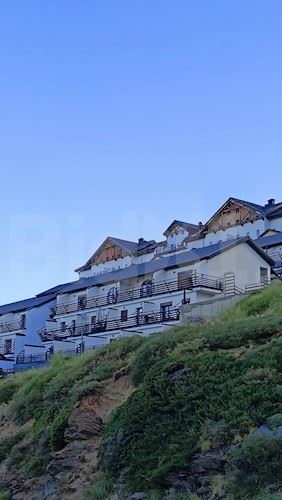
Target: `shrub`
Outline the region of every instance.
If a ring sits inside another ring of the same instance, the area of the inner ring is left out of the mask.
[[[239,318],[254,316],[265,314],[271,315],[276,314],[282,314],[282,286],[281,282],[277,280],[263,290],[251,293],[247,298],[243,297],[237,304],[220,315],[220,318],[225,321],[236,320]]]
[[[0,442],[0,462],[6,459],[10,452],[13,447],[19,443],[23,439],[25,435],[25,431],[20,431],[5,437],[7,438],[2,438]]]
[[[107,474],[101,473],[99,477],[96,480],[94,484],[89,491],[87,495],[87,500],[107,500],[107,499],[111,493],[112,492],[113,484],[111,477]]]
[[[0,500],[8,500],[10,499],[10,495],[8,493],[4,492],[0,492]]]
[[[141,383],[149,369],[164,358],[168,352],[170,352],[180,343],[187,339],[188,333],[188,326],[171,331],[169,331],[164,334],[158,334],[144,341],[140,348],[136,351],[133,364],[132,365],[132,379],[135,385],[137,385]]]
[[[184,349],[180,351],[176,338],[185,345],[186,340],[180,330],[171,334],[169,339],[160,336],[148,340],[136,353],[138,368],[135,373],[135,381],[139,382],[137,389],[123,405],[116,409],[106,427],[105,441],[102,451],[102,466],[115,476],[122,470],[127,470],[127,479],[131,488],[144,489],[162,488],[168,471],[186,466],[199,447],[223,447],[231,443],[233,439],[266,421],[269,416],[281,411],[281,397],[276,388],[282,384],[280,359],[282,351],[282,343],[277,338],[241,357],[235,358],[227,351],[203,350],[195,353]],[[202,332],[203,337],[210,333],[211,326],[206,327]],[[254,332],[252,322],[248,321],[249,329]],[[192,336],[198,334],[191,331]]]
[[[233,495],[235,499],[248,498],[260,492],[264,488],[271,485],[272,489],[281,485],[282,476],[281,475],[282,451],[282,439],[274,437],[251,435],[246,437],[241,446],[234,449],[231,456],[229,476],[229,492]]]

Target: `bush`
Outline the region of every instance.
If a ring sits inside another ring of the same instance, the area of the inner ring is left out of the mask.
[[[231,456],[229,478],[229,492],[233,495],[235,499],[239,499],[252,496],[259,493],[262,489],[271,485],[272,490],[281,486],[282,480],[281,466],[282,462],[282,439],[274,437],[251,435],[246,437],[241,446],[234,449]]]
[[[243,297],[237,304],[220,315],[220,318],[225,321],[236,320],[240,318],[260,315],[264,314],[271,315],[282,315],[282,283],[278,280],[271,283],[271,285],[262,290],[251,293],[247,298]]]
[[[25,432],[24,431],[20,431],[5,437],[7,438],[2,438],[0,442],[0,462],[1,462],[6,459],[9,454],[11,451],[11,449],[21,441],[22,441],[25,436]]]
[[[282,344],[279,339],[275,339],[262,346],[248,352],[242,357],[237,358],[227,351],[204,350],[196,352],[179,348],[176,338],[184,345],[189,344],[189,336],[186,340],[180,330],[169,335],[169,339],[159,336],[149,340],[137,351],[135,361],[138,365],[134,374],[139,384],[137,389],[123,405],[117,408],[107,426],[104,445],[102,449],[102,463],[104,468],[115,476],[122,470],[127,470],[127,477],[130,487],[140,489],[162,488],[168,471],[187,466],[199,447],[223,447],[231,443],[235,436],[246,434],[251,429],[264,423],[269,416],[282,410],[281,396],[277,388],[282,386],[281,364]],[[205,328],[202,332],[203,338],[211,334],[212,325]],[[254,332],[253,322],[248,321],[249,329]],[[242,334],[238,327],[238,336]],[[248,335],[247,326],[244,332]],[[220,344],[225,340],[222,336]],[[227,343],[233,339],[228,337]]]
[[[169,331],[164,334],[157,334],[148,339],[145,340],[139,349],[135,353],[134,361],[132,364],[132,378],[133,382],[136,386],[142,382],[146,374],[150,368],[160,361],[180,343],[184,342],[187,338],[188,334],[187,327],[181,328],[171,331]]]
[[[0,500],[8,500],[10,499],[10,495],[9,494],[4,492],[0,492]]]
[[[113,483],[111,478],[108,474],[101,473],[99,477],[96,479],[95,483],[89,491],[87,496],[87,500],[107,500],[107,499],[111,493],[113,488]]]

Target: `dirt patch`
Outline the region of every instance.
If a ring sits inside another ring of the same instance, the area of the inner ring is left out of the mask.
[[[114,377],[104,382],[96,394],[86,397],[74,411],[70,417],[66,435],[67,445],[61,450],[53,454],[52,458],[46,469],[46,476],[39,478],[36,482],[37,498],[52,500],[83,500],[85,492],[90,484],[94,482],[97,470],[98,454],[104,425],[114,408],[124,403],[133,391],[133,387],[128,376],[123,374],[118,377]],[[32,489],[21,497],[16,495],[14,500],[33,500]],[[37,491],[40,483],[40,493]]]

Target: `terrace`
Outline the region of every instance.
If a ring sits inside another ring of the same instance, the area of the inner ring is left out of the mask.
[[[126,330],[135,327],[141,327],[156,324],[161,324],[169,322],[178,321],[180,316],[179,310],[172,308],[165,311],[161,311],[138,314],[124,318],[97,321],[94,325],[88,323],[75,326],[69,326],[64,329],[48,330],[44,329],[38,333],[43,341],[64,340],[70,337],[79,337],[117,330]]]
[[[19,319],[21,320],[7,321],[0,322],[0,334],[3,333],[11,332],[19,330],[25,330],[25,324],[23,319]]]
[[[80,298],[74,302],[69,302],[58,304],[52,308],[53,315],[61,315],[73,312],[90,309],[103,306],[110,304],[126,302],[154,296],[168,294],[179,291],[198,289],[206,289],[221,292],[223,291],[223,279],[216,277],[194,272],[190,276],[187,275],[176,280],[157,282],[149,280],[144,281],[141,287],[138,287],[127,290],[121,290],[117,287],[113,287],[107,295],[88,298]]]

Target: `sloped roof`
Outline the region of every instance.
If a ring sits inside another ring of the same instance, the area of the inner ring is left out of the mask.
[[[51,294],[49,295],[45,295],[41,297],[35,297],[7,304],[0,306],[0,315],[24,311],[33,308],[35,308],[51,301],[56,298],[56,294]]]
[[[270,228],[266,229],[262,234],[260,234],[259,238],[265,237],[267,234],[268,233],[273,233],[268,235],[271,236],[272,236],[272,235],[280,233],[280,231]]]
[[[105,244],[109,240],[114,244],[122,248],[126,254],[132,254],[136,249],[138,247],[138,243],[109,236],[108,236],[103,242],[100,246],[88,260],[84,265],[74,270],[76,271],[74,272],[78,272],[91,269],[91,264],[93,260],[97,254],[102,248]]]
[[[263,216],[265,216],[265,206],[257,204],[247,201],[232,197],[228,199],[228,201],[232,200],[253,210],[257,212]]]
[[[229,197],[225,203],[216,211],[204,225],[199,233],[204,233],[210,223],[214,218],[218,214],[219,214],[230,201],[233,201],[246,207],[256,212],[258,216],[262,217],[266,217],[270,219],[282,216],[282,203],[275,203],[271,204],[261,205],[244,200],[233,197]]]
[[[109,237],[106,239],[109,239],[122,248],[126,251],[131,253],[132,252],[137,248],[138,244],[138,243],[130,241],[117,238],[113,237]]]
[[[70,293],[82,290],[93,286],[102,285],[136,277],[138,277],[158,271],[158,270],[167,269],[185,264],[191,264],[198,261],[211,258],[242,243],[246,243],[252,247],[257,253],[271,265],[273,264],[273,260],[251,239],[247,236],[239,239],[222,242],[200,248],[196,248],[189,251],[174,254],[156,259],[140,264],[134,264],[126,268],[107,273],[97,276],[86,278],[82,278],[74,282],[62,289],[61,293]]]
[[[261,214],[261,215],[270,219],[282,216],[282,202],[275,203],[271,204],[261,205],[256,204],[243,200],[238,199],[236,198],[232,198],[233,200],[246,206],[256,211]]]
[[[145,241],[147,240],[141,240],[143,241],[139,241],[139,242],[136,249],[133,253],[136,255],[140,255],[152,252],[153,250],[159,246],[161,245],[154,240]]]
[[[277,245],[282,244],[282,232],[279,232],[279,233],[269,236],[263,237],[263,236],[255,240],[255,241],[260,247],[265,248],[269,246],[273,246]]]
[[[269,219],[273,219],[278,217],[282,217],[282,203],[277,203],[279,204],[275,204],[275,206],[268,208],[266,214],[267,212],[267,216]]]
[[[199,226],[195,224],[189,223],[175,219],[169,226],[165,231],[163,234],[166,236],[170,231],[173,227],[175,225],[177,225],[181,227],[191,234],[192,233],[194,233],[199,230]]]
[[[62,289],[70,284],[72,282],[70,282],[62,284],[58,285],[57,285],[51,288],[46,290],[47,291],[40,292],[40,293],[35,296],[37,297],[42,297],[47,295],[56,294]]]

